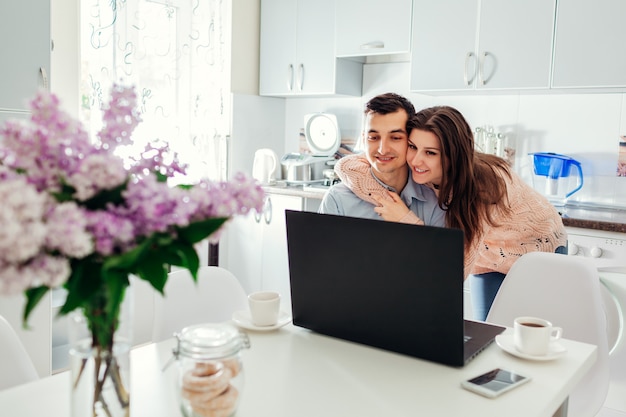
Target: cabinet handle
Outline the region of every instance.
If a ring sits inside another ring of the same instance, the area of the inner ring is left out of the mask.
[[[264,210],[264,217],[265,223],[269,225],[271,223],[272,217],[272,210],[273,212],[272,206],[271,199],[269,196],[266,201],[266,202]]]
[[[254,213],[254,218],[256,223],[260,223],[261,218],[262,214],[256,211]]]
[[[289,64],[288,71],[287,87],[288,91],[292,91],[293,89],[294,73],[294,69],[292,64]]]
[[[474,58],[474,54],[473,52],[469,52],[466,54],[465,61],[463,78],[466,86],[470,86],[474,79],[475,73],[475,69],[473,72],[471,80],[468,76],[468,67],[470,60],[474,60],[471,58]]]
[[[304,65],[301,63],[299,66],[298,76],[299,78],[299,90],[301,91],[303,90],[304,76]]]
[[[487,80],[484,76],[484,65],[487,55],[491,55],[487,52],[483,52],[480,59],[479,66],[479,72],[478,77],[479,75],[479,81],[480,85],[486,85],[487,81]]]
[[[375,41],[367,43],[361,45],[360,48],[361,49],[381,49],[385,47],[385,46],[384,42],[380,41]]]
[[[41,81],[41,86],[47,90],[49,87],[48,82],[48,78],[47,73],[44,67],[40,67],[39,70],[40,77]]]

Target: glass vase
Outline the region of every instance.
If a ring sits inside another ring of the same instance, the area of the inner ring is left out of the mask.
[[[93,310],[78,309],[70,313],[69,327],[70,351],[69,356],[71,379],[71,417],[128,417],[130,413],[130,349],[132,345],[132,313],[133,309],[131,293],[127,290],[119,311],[111,320],[98,320],[92,316],[99,314]],[[98,342],[97,332],[102,333],[102,325],[112,327],[112,336],[107,343]]]

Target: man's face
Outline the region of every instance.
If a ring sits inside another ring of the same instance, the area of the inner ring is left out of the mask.
[[[408,139],[406,129],[406,125],[408,118],[407,112],[402,109],[392,113],[385,114],[373,113],[369,113],[366,117],[364,133],[364,141],[366,148],[367,159],[374,170],[378,178],[384,182],[395,180],[399,176],[407,176],[406,154],[408,145]]]

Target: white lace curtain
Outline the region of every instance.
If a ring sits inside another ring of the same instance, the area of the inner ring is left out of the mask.
[[[81,0],[81,117],[94,134],[101,128],[101,106],[108,101],[108,92],[113,82],[135,85],[142,112],[143,121],[134,134],[136,149],[143,149],[146,142],[156,140],[167,141],[189,167],[189,176],[193,179],[201,178],[224,179],[226,174],[227,145],[226,141],[229,133],[230,91],[229,45],[230,23],[228,0]]]

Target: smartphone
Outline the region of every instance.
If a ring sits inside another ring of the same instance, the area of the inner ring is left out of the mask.
[[[462,387],[478,394],[491,398],[497,397],[529,381],[530,378],[511,371],[499,368],[497,368],[488,372],[468,380],[462,381],[461,383]]]

